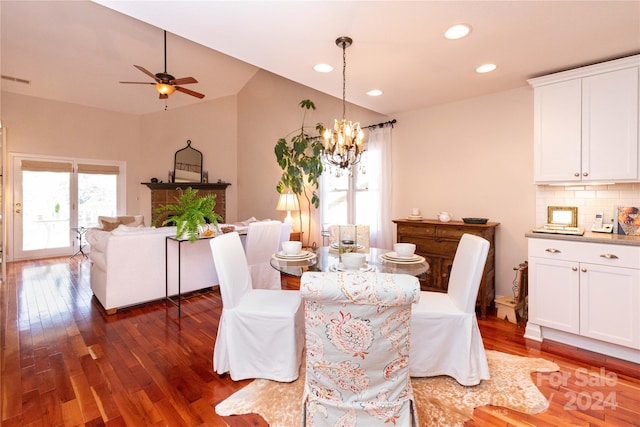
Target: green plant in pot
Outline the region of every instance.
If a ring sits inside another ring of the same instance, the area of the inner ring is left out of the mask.
[[[189,187],[184,190],[180,190],[180,195],[175,198],[175,204],[162,205],[154,211],[160,215],[167,214],[167,218],[162,222],[162,226],[173,224],[177,226],[176,235],[177,238],[181,238],[186,234],[190,242],[194,242],[198,239],[199,227],[208,223],[213,224],[218,230],[218,221],[222,220],[222,217],[214,211],[216,203],[216,194],[207,194],[203,196],[197,196],[198,190]]]
[[[276,188],[280,195],[288,189],[298,198],[300,228],[302,231],[302,221],[300,197],[304,196],[307,202],[309,220],[306,245],[309,246],[311,231],[311,206],[318,208],[320,203],[320,199],[318,194],[319,180],[323,170],[321,155],[323,151],[323,145],[319,137],[312,137],[305,131],[304,120],[306,115],[305,111],[300,129],[288,142],[286,138],[280,138],[273,149],[278,163],[283,172]],[[315,110],[315,104],[309,100],[301,100],[299,106],[305,110]],[[317,124],[316,129],[320,133],[324,128],[322,124]]]

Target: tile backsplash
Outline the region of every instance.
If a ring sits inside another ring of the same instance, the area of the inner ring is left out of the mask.
[[[617,206],[631,206],[640,207],[640,183],[626,183],[622,184],[600,185],[595,186],[591,185],[554,186],[544,185],[537,185],[536,190],[536,226],[547,223],[547,206],[576,206],[578,210],[578,225],[586,229],[591,228],[597,212],[604,212],[604,224],[613,223]]]

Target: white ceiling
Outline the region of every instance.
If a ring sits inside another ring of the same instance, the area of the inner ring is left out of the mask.
[[[151,85],[122,85],[119,81],[152,81],[132,65],[141,65],[153,73],[164,71],[162,28],[167,31],[167,72],[179,78],[193,75],[200,83],[184,86],[207,95],[203,100],[176,92],[167,99],[168,109],[238,93],[259,67],[331,95],[342,98],[342,50],[335,45],[335,38],[346,34],[355,40],[347,50],[347,101],[388,115],[526,85],[528,78],[605,60],[640,53],[640,1],[234,1],[53,1],[35,2],[2,0],[0,4],[1,26],[1,75],[30,80],[30,85],[1,79],[2,90],[134,114],[161,111],[165,106]],[[474,28],[466,39],[447,41],[442,34],[451,24],[468,23]],[[474,68],[487,62],[497,63],[497,71],[477,75]],[[315,72],[311,67],[323,61],[336,67],[329,75]],[[374,98],[364,94],[373,88],[384,90],[384,95]]]

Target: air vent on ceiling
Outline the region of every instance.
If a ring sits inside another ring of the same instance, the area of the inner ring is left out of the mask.
[[[3,80],[7,80],[19,83],[28,84],[32,83],[30,81],[30,80],[23,79],[15,77],[3,75],[1,75],[1,77]]]

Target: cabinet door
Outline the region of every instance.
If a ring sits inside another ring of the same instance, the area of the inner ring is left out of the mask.
[[[580,268],[580,333],[585,336],[629,347],[640,348],[640,270],[581,263]]]
[[[634,67],[582,78],[582,179],[591,181],[606,180],[634,180],[638,178],[638,68]]]
[[[529,257],[529,321],[536,324],[572,333],[579,333],[580,322],[579,301],[579,278],[577,262],[533,257]]]
[[[535,88],[534,95],[534,177],[536,181],[543,182],[564,181],[562,182],[577,181],[581,180],[581,79],[576,79],[547,85]]]

